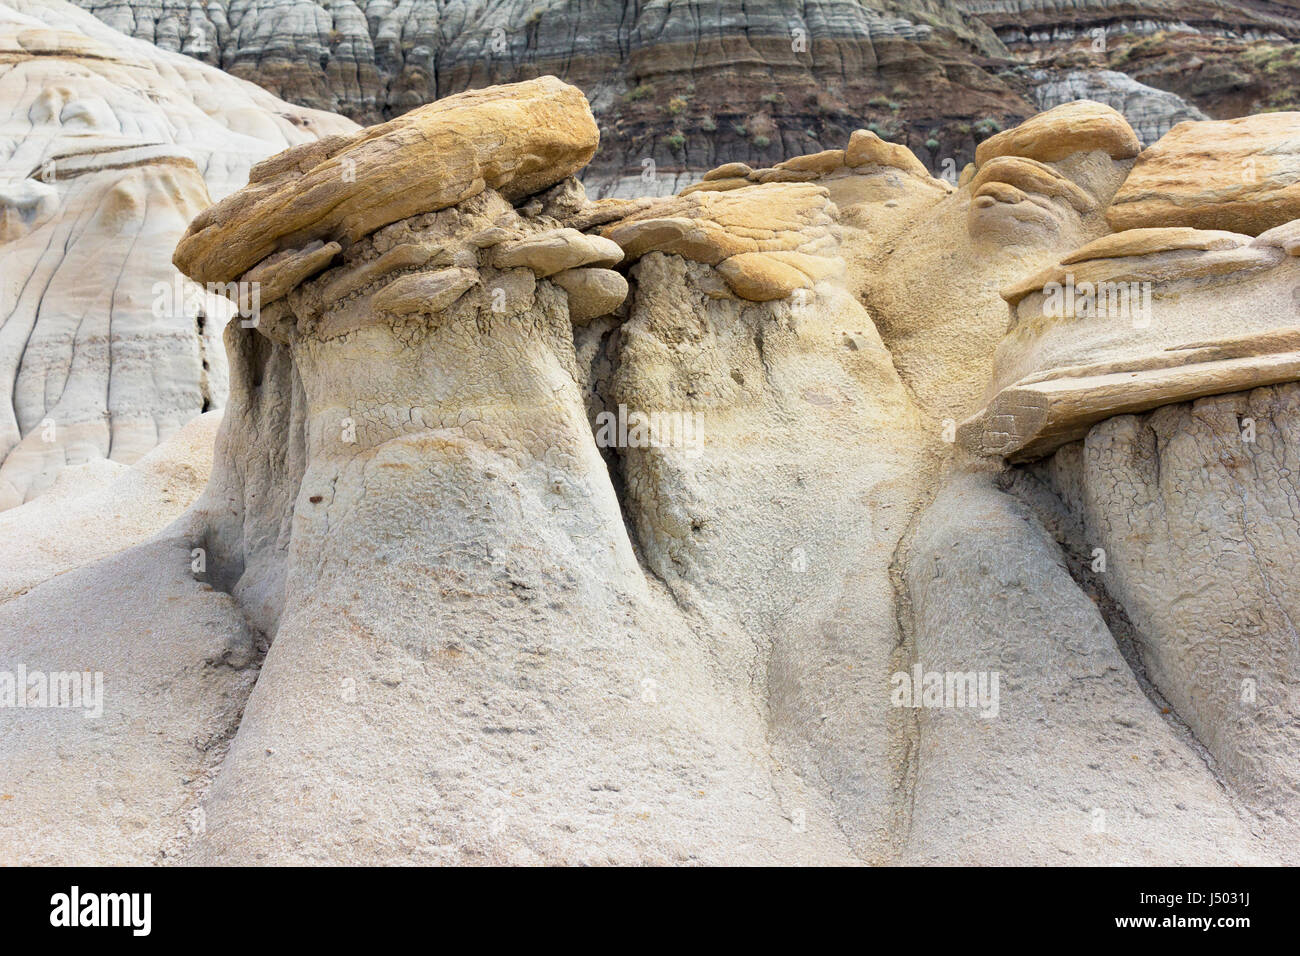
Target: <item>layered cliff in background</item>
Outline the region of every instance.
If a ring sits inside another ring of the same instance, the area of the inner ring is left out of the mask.
[[[1058,69],[1109,69],[1126,73],[1132,80],[1176,94],[1212,118],[1231,118],[1264,111],[1293,109],[1300,100],[1300,64],[1294,44],[1300,22],[1300,5],[1290,0],[1261,0],[1239,3],[1197,0],[1142,0],[1135,2],[1096,0],[964,0],[959,5],[992,28],[1014,58],[1026,62],[1050,64]]]
[[[717,0],[691,4],[610,0],[404,0],[214,0],[202,6],[185,0],[76,0],[82,6],[125,33],[189,54],[263,86],[292,102],[340,113],[362,123],[376,122],[461,90],[552,73],[584,89],[601,129],[601,151],[583,179],[594,195],[669,194],[726,160],[765,165],[843,143],[852,129],[867,128],[909,147],[935,172],[953,174],[971,159],[977,142],[1044,108],[1082,94],[1120,109],[1146,143],[1183,119],[1228,116],[1293,104],[1291,40],[1300,34],[1300,9],[1285,3],[1063,2],[935,2],[931,0],[821,0],[797,5]]]

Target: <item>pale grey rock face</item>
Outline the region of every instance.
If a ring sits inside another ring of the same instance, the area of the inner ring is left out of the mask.
[[[162,537],[53,578],[0,606],[4,672],[86,675],[79,706],[5,708],[0,785],[10,798],[0,819],[1,861],[7,865],[143,865],[163,862],[163,847],[179,834],[191,835],[202,823],[195,811],[204,783],[220,760],[256,677],[252,654],[254,637],[234,599],[194,577],[189,540]]]
[[[130,465],[198,414],[225,405],[227,370],[220,335],[232,306],[191,286],[170,264],[171,251],[189,221],[212,201],[243,185],[253,164],[284,147],[354,128],[350,121],[285,104],[261,89],[192,60],[119,35],[82,11],[60,2],[17,0],[0,8],[0,159],[0,392],[0,509],[19,505],[48,489],[63,467],[102,458]]]
[[[1018,860],[1036,865],[1257,863],[1261,850],[1245,821],[1197,755],[1144,695],[1093,600],[1073,580],[1064,556],[1029,506],[996,488],[992,474],[966,473],[950,478],[920,518],[905,561],[915,667],[925,673],[974,675],[987,677],[990,701],[994,674],[998,675],[996,707],[919,707],[911,825],[904,860],[911,863],[1003,865],[1012,846]]]
[[[1145,416],[1119,416],[1093,427],[1084,442],[1062,448],[1043,468],[1084,525],[1088,545],[1104,550],[1106,568],[1099,578],[1133,623],[1145,673],[1213,756],[1216,768],[1251,806],[1286,826],[1297,797],[1297,676],[1300,672],[1300,600],[1292,567],[1300,542],[1295,518],[1300,497],[1296,474],[1296,412],[1300,391],[1293,384],[1169,405]]]
[[[166,261],[168,246],[209,198],[195,166],[184,158],[71,174],[49,184],[59,197],[59,211],[35,229],[0,246],[5,268],[0,294],[0,380],[6,400],[0,403],[0,508],[14,507],[46,491],[64,466],[103,457],[129,465],[201,412],[225,403],[225,362],[207,320],[220,321],[228,312],[175,302],[180,278]],[[55,165],[66,171],[72,163],[60,156]],[[96,154],[96,164],[112,153]]]
[[[1067,102],[1084,99],[1105,103],[1123,114],[1144,145],[1151,145],[1180,121],[1209,119],[1204,113],[1175,94],[1147,86],[1122,73],[1112,70],[1076,71],[1054,75],[1039,70],[1030,75],[1039,84],[1034,91],[1035,103],[1040,110],[1046,110]]]
[[[5,98],[3,157],[14,168],[6,170],[5,181],[18,180],[61,152],[76,152],[77,142],[125,147],[167,144],[196,164],[214,201],[246,184],[250,167],[272,153],[323,136],[357,128],[341,117],[285,103],[253,84],[240,81],[193,60],[123,36],[63,0],[12,0],[0,8],[0,27],[6,36],[6,45],[38,55],[36,63],[18,59],[6,66],[5,81],[13,95]],[[21,31],[37,31],[25,40],[17,39]]]
[[[198,416],[131,466],[100,458],[63,469],[49,490],[25,506],[0,513],[0,536],[6,541],[6,560],[0,570],[0,602],[21,595],[38,584],[64,572],[107,557],[143,541],[181,515],[204,490],[211,470],[214,438],[221,419],[220,410]]]
[[[191,539],[157,533],[193,503],[211,471],[213,438],[221,412],[199,416],[130,467],[104,458],[64,469],[50,492],[0,517],[0,691],[4,737],[0,786],[12,811],[0,819],[4,865],[65,863],[144,865],[161,862],[169,843],[203,824],[198,801],[220,759],[256,677],[255,635],[235,601],[209,584]],[[5,677],[16,680],[40,673],[47,695],[58,687],[75,688],[72,706],[57,709],[19,708],[6,699]]]

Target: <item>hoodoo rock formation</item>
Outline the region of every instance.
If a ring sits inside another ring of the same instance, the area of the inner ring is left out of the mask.
[[[780,474],[745,461],[744,447],[763,434],[774,387],[796,408],[840,407],[848,428],[860,433],[881,376],[906,403],[882,349],[867,383],[868,355],[830,375],[826,360],[800,354],[839,335],[822,312],[802,330],[788,307],[746,306],[715,275],[706,292],[668,284],[691,266],[640,247],[629,333],[594,348],[613,368],[612,397],[636,410],[658,409],[645,449],[631,449],[621,470],[627,515],[587,415],[601,394],[577,348],[569,285],[584,326],[623,304],[618,296],[591,307],[587,289],[619,287],[620,244],[568,225],[603,218],[568,177],[593,155],[597,128],[580,94],[552,77],[449,98],[352,139],[303,147],[254,170],[250,186],[199,218],[177,248],[177,264],[191,276],[227,278],[260,260],[293,271],[297,284],[267,308],[255,332],[229,327],[247,391],[235,390],[210,493],[200,504],[215,572],[244,604],[257,597],[255,621],[275,638],[232,748],[206,802],[207,830],[189,850],[194,861],[383,860],[399,855],[431,861],[806,861],[853,858],[834,823],[839,807],[767,761],[761,712],[744,690],[767,669],[769,633],[734,603],[683,610],[712,597],[737,547],[769,564],[787,561],[794,543],[757,532],[755,506],[791,480],[802,454],[794,440]],[[876,814],[888,805],[889,751],[875,730],[878,754],[853,748],[883,774],[869,783],[853,772],[846,805]],[[239,487],[250,466],[267,458],[261,435],[293,448],[294,467],[263,485]],[[651,568],[682,568],[708,595],[678,597],[640,567],[629,523]],[[384,171],[404,169],[415,178],[393,194],[420,204],[375,203]],[[298,222],[307,202],[323,192],[323,209],[373,209],[355,217]],[[668,343],[702,339],[716,347],[691,349],[679,370],[660,353]],[[885,821],[858,817],[863,848],[877,853]],[[272,428],[243,429],[254,403],[280,417]],[[284,706],[322,689],[329,699],[310,714]],[[246,535],[250,526],[288,529],[274,547]],[[726,298],[700,316],[687,303],[711,293]],[[841,294],[840,310],[868,330],[861,307]],[[722,439],[696,444],[714,428],[735,434],[737,458]],[[789,819],[806,802],[810,833],[796,832]],[[568,283],[561,277],[610,272],[610,282]],[[891,646],[881,643],[873,662],[884,680]],[[829,476],[807,468],[810,498]],[[739,241],[744,229],[733,219],[717,229]],[[354,180],[338,175],[345,158],[356,160]],[[511,162],[517,157],[546,157],[545,166]],[[540,192],[536,208],[509,204]],[[883,564],[875,587],[888,599]]]
[[[256,314],[225,313],[229,390],[205,491],[164,530],[138,544],[133,515],[150,494],[189,499],[206,415],[114,480],[118,544],[80,562],[55,548],[31,548],[32,570],[0,574],[0,654],[55,669],[104,662],[103,716],[51,709],[0,710],[1,862],[318,863],[1296,863],[1298,648],[1296,414],[1300,395],[1299,220],[1277,223],[1276,204],[1194,183],[1180,144],[1217,135],[1213,123],[1180,126],[1149,150],[1121,113],[1099,102],[1067,102],[984,141],[956,183],[935,177],[913,153],[867,129],[848,132],[834,148],[769,164],[727,161],[671,196],[589,198],[579,178],[599,151],[599,120],[577,86],[543,76],[444,97],[375,126],[303,142],[253,166],[245,186],[195,214],[173,250],[176,269],[233,297],[258,289]],[[1210,221],[1117,228],[1151,168],[1175,169]],[[0,537],[51,519],[39,500],[0,517]],[[102,497],[80,503],[62,486],[66,529],[78,529]],[[1279,192],[1284,164],[1235,144]],[[1235,228],[1212,224],[1217,203]]]
[[[998,394],[978,420],[962,427],[983,432],[975,441],[984,452],[1029,461],[1086,435],[1092,424],[1115,415],[1149,410],[1177,398],[1188,399],[1295,380],[1300,339],[1284,318],[1294,309],[1293,290],[1300,285],[1300,262],[1277,246],[1232,233],[1171,227],[1133,230],[1103,237],[1064,258],[1060,264],[1016,284],[1003,294],[1014,310],[1012,323],[995,356],[992,386]]]

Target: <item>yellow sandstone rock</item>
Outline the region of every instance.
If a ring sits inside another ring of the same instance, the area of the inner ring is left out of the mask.
[[[605,228],[603,235],[621,245],[629,262],[651,251],[662,251],[714,265],[731,256],[745,252],[772,251],[796,251],[808,244],[830,236],[833,223],[833,210],[824,187],[809,183],[756,184],[725,192],[696,192],[669,198],[641,212]]]
[[[605,238],[587,235],[570,228],[566,228],[500,244],[494,248],[494,264],[499,268],[506,269],[524,266],[529,268],[542,277],[566,270],[586,266],[606,267],[616,265],[623,257],[623,252],[617,243]]]
[[[197,216],[175,251],[174,263],[197,281],[229,281],[274,252],[315,239],[353,242],[383,226],[419,214],[446,208],[491,188],[514,201],[559,182],[584,166],[596,151],[599,133],[585,98],[578,89],[549,76],[450,96],[352,136],[338,136],[291,151],[255,168],[248,187]]]
[[[1064,199],[1080,213],[1091,211],[1097,205],[1080,187],[1041,162],[1023,157],[1003,156],[992,160],[979,169],[971,181],[972,196],[995,195],[994,184],[1003,184],[1014,187],[1025,193],[1035,193],[1050,197]]]
[[[1140,151],[1140,144],[1133,129],[1119,112],[1108,106],[1093,101],[1081,100],[1063,104],[1030,118],[1020,125],[992,136],[976,148],[976,165],[980,167],[999,156],[1018,156],[1045,162],[1057,162],[1076,152],[1104,150],[1115,160],[1134,158]]]
[[[1300,217],[1300,112],[1278,112],[1221,121],[1182,122],[1142,154],[1108,210],[1106,219],[1116,231],[1146,226],[1183,226],[1201,229],[1221,229],[1255,235]]]
[[[844,164],[850,167],[872,165],[892,167],[927,179],[931,176],[922,162],[905,146],[885,141],[874,133],[863,129],[853,131],[844,152]]]
[[[810,288],[819,280],[842,271],[842,264],[839,260],[793,252],[756,252],[736,255],[719,264],[716,268],[737,296],[752,301],[767,301],[789,297],[797,289]]]
[[[554,283],[564,289],[568,295],[570,321],[577,323],[582,323],[613,311],[626,299],[628,292],[628,281],[619,273],[603,268],[574,268],[550,276]]]

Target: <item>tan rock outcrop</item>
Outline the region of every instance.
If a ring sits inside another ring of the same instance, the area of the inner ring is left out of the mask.
[[[499,268],[505,269],[523,266],[544,277],[566,270],[587,266],[606,267],[615,265],[623,259],[623,252],[619,244],[598,236],[589,236],[569,227],[552,232],[540,234],[517,240],[504,242],[494,247],[493,262]]]
[[[1071,180],[1038,161],[1018,156],[1000,156],[985,162],[969,182],[973,197],[972,208],[977,209],[997,203],[1014,203],[1022,201],[1030,194],[1064,199],[1079,213],[1087,213],[1095,209],[1096,201]]]
[[[1180,123],[1143,153],[1107,211],[1107,219],[1115,230],[1157,226],[1174,226],[1226,230],[1253,236],[1300,217],[1300,112],[1276,112],[1227,120]]]
[[[843,165],[854,168],[866,166],[880,166],[896,168],[904,172],[926,179],[930,178],[930,172],[911,151],[902,145],[885,141],[872,131],[859,129],[853,132],[843,153]]]
[[[1166,404],[1292,380],[1300,373],[1300,336],[1281,326],[1300,267],[1278,247],[1251,245],[1250,236],[1172,228],[1135,230],[1104,237],[1067,256],[1057,265],[1003,292],[1015,313],[995,358],[987,408],[962,425],[958,436],[979,454],[997,454],[1019,461],[1037,458],[1084,436],[1093,424],[1113,416],[1144,411]]]
[[[1250,236],[1215,230],[1195,230],[1182,227],[1168,227],[1124,231],[1104,236],[1062,257],[1060,262],[1002,289],[1002,296],[1014,309],[1027,297],[1054,283],[1081,282],[1177,281],[1268,268],[1280,262],[1282,258],[1275,249],[1253,243]]]
[[[979,407],[988,379],[988,367],[1008,325],[1007,304],[998,293],[1014,281],[1058,263],[1063,256],[1111,232],[1103,213],[1131,166],[1130,148],[1137,140],[1118,113],[1099,104],[1077,103],[1050,110],[986,141],[980,164],[958,189],[933,201],[929,208],[913,213],[911,223],[853,269],[864,300],[872,311],[901,372],[924,406],[942,420],[961,421]]]
[[[286,154],[251,171],[249,188],[197,217],[176,249],[175,263],[200,282],[229,282],[272,253],[315,239],[354,241],[392,222],[452,206],[490,188],[511,199],[526,197],[562,180],[586,164],[596,149],[599,134],[582,93],[551,77],[451,96],[351,137],[339,137]]]
[[[280,300],[299,283],[323,270],[342,251],[338,242],[324,243],[317,239],[300,248],[284,250],[269,257],[245,274],[245,281],[256,285],[260,292],[261,305],[266,306]]]
[[[717,270],[736,294],[742,298],[757,302],[788,298],[798,289],[812,289],[817,281],[843,271],[843,264],[838,260],[796,252],[758,252],[737,254],[717,264]]]
[[[1300,218],[1268,230],[1258,236],[1252,241],[1251,245],[1259,247],[1274,247],[1283,249],[1287,254],[1294,256],[1300,254]]]
[[[370,307],[377,312],[385,312],[400,316],[438,313],[451,306],[470,288],[480,282],[477,270],[462,268],[451,268],[438,271],[406,275],[393,280],[370,298]]]
[[[810,173],[819,176],[827,174],[845,166],[846,150],[834,149],[792,158],[777,164],[773,169],[793,172]]]
[[[921,161],[906,146],[885,141],[872,131],[860,129],[853,132],[846,147],[792,158],[769,168],[755,169],[744,163],[728,163],[704,174],[700,181],[681,190],[678,195],[683,196],[698,192],[722,192],[743,187],[751,183],[794,182],[818,182],[825,185],[848,176],[868,176],[887,170],[896,170],[940,189],[946,188],[943,181],[935,179]]]
[[[1172,227],[1137,228],[1104,236],[1064,256],[1059,262],[1062,266],[1080,263],[1085,261],[1148,255],[1154,253],[1182,251],[1223,251],[1239,248],[1249,242],[1249,237],[1231,232]]]
[[[835,253],[834,223],[836,212],[826,189],[816,183],[753,183],[734,190],[685,192],[603,228],[602,234],[620,245],[628,263],[655,251],[714,266],[735,295],[755,302],[786,298],[799,289],[811,289],[817,280],[844,268]]]
[[[570,319],[575,323],[587,321],[612,312],[624,302],[629,290],[627,280],[618,272],[602,268],[573,268],[554,274],[550,279],[567,293]]]
[[[1112,108],[1093,101],[1080,100],[1061,105],[1032,117],[1013,129],[1000,132],[981,143],[976,150],[976,165],[981,167],[993,159],[1003,156],[1018,156],[1047,163],[1060,161],[1076,153],[1102,150],[1115,160],[1127,160],[1137,156],[1141,148],[1136,135],[1121,113]]]
[[[1001,455],[1013,461],[1029,461],[1054,452],[1063,445],[1083,439],[1094,424],[1113,417],[1149,411],[1159,407],[1200,398],[1300,380],[1300,335],[1288,330],[1246,339],[1230,338],[1166,352],[1136,363],[1099,363],[1095,366],[1076,366],[1059,376],[1003,388],[976,422],[962,426],[957,435],[978,453]],[[1279,351],[1259,354],[1262,349],[1272,346]]]
[[[933,177],[907,147],[885,141],[869,130],[856,130],[844,150],[828,150],[783,162],[772,168],[754,169],[743,163],[725,163],[679,193],[679,199],[699,193],[733,192],[756,184],[801,183],[824,189],[833,210],[836,236],[852,236],[852,242],[844,242],[830,264],[814,262],[801,252],[793,260],[767,254],[753,256],[726,224],[720,231],[709,224],[713,213],[671,224],[658,219],[654,228],[629,225],[623,233],[633,251],[641,247],[680,252],[687,257],[717,265],[730,255],[735,260],[718,272],[726,274],[733,293],[765,302],[811,286],[797,274],[801,269],[811,280],[841,270],[840,257],[849,259],[849,272],[873,269],[869,261],[881,247],[954,189],[947,181]],[[751,231],[762,227],[762,213],[752,222],[738,221],[740,237],[759,234]],[[732,199],[742,208],[755,202],[754,197],[773,194],[742,193]],[[640,212],[643,218],[653,219],[657,213],[648,210],[664,208],[662,201]],[[783,243],[760,243],[762,249],[784,249]],[[791,193],[806,202],[814,193]],[[644,241],[634,236],[639,229],[646,229]]]

